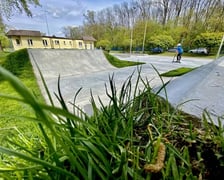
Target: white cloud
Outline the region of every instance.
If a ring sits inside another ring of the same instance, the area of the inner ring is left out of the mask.
[[[73,25],[78,26],[82,25],[83,19],[83,14],[88,10],[92,10],[97,11],[103,8],[110,7],[114,4],[117,4],[126,0],[64,0],[60,1],[52,0],[40,0],[41,7],[36,7],[32,6],[30,7],[34,18],[28,18],[24,13],[22,14],[14,12],[15,15],[9,20],[5,20],[6,24],[17,29],[23,29],[38,30],[42,32],[47,32],[47,23],[49,27],[50,35],[56,35],[63,36],[61,31],[63,26],[69,26]]]
[[[68,15],[69,16],[74,16],[81,15],[81,13],[83,10],[83,5],[79,1],[73,0],[69,0],[65,1],[59,1],[56,3],[54,3],[50,1],[47,4],[46,2],[45,8],[47,12],[48,15],[53,17],[56,18],[62,18]]]

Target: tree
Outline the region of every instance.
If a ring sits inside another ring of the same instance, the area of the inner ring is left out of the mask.
[[[92,11],[88,10],[84,15],[84,23],[83,21],[84,26],[83,29],[85,34],[90,35],[97,39],[97,40],[102,39],[99,37],[102,37],[104,35],[105,31],[104,25],[103,27],[99,22],[98,18],[97,17],[97,13],[94,11]],[[99,13],[102,11],[98,12]]]
[[[84,35],[83,28],[84,27],[78,26],[79,27],[65,26],[67,27],[63,27],[63,32],[65,36],[66,37],[71,38],[78,39]]]
[[[195,38],[194,42],[194,46],[197,47],[206,47],[209,51],[209,52],[213,51],[215,52],[217,51],[222,39],[223,35],[223,33],[219,32],[221,33],[202,33]]]
[[[4,35],[0,35],[0,51],[4,51],[2,50],[6,47],[9,47],[9,39]]]
[[[155,1],[155,7],[157,8],[157,12],[161,13],[160,14],[161,21],[162,25],[165,25],[166,23],[169,19],[171,10],[170,11],[171,5],[171,0],[157,0],[159,1]]]
[[[180,17],[183,7],[184,0],[174,0],[173,3],[172,7],[173,5],[175,7],[175,11],[174,16],[175,14],[175,19],[174,26],[177,26],[179,21]]]
[[[106,40],[101,40],[97,42],[96,46],[97,48],[101,48],[108,51],[111,49],[111,45],[110,41]]]
[[[9,46],[9,41],[7,37],[5,35],[5,26],[2,19],[1,14],[0,15],[0,51],[3,51],[4,48],[8,46]]]
[[[28,15],[26,16],[32,17],[32,13],[29,8],[29,5],[33,4],[34,5],[40,5],[39,2],[39,0],[1,0],[0,3],[0,13],[1,15],[6,17],[9,18],[14,10],[16,9],[17,10],[20,12],[24,12]]]
[[[196,36],[202,33],[209,32],[224,32],[224,26],[223,22],[224,16],[224,0],[133,0],[129,2],[127,1],[109,8],[106,8],[99,11],[89,11],[85,14],[84,31],[87,34],[92,35],[98,40],[109,40],[113,48],[123,47],[122,42],[125,42],[125,50],[127,46],[127,41],[129,38],[129,47],[132,48],[132,45],[136,47],[142,47],[143,51],[145,42],[149,47],[149,39],[154,36],[163,35],[171,36],[175,43],[181,42],[186,47],[190,48],[194,43]],[[160,39],[159,42],[163,42]]]
[[[174,44],[175,43],[172,37],[167,35],[157,35],[159,36],[154,36],[149,39],[148,43],[147,43],[149,47],[161,47],[165,49],[169,48],[167,47],[172,47]]]

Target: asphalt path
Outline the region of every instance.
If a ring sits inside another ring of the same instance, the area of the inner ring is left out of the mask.
[[[63,60],[57,63],[56,68],[52,68],[52,59],[49,59],[49,57],[42,57],[41,63],[39,60],[38,51],[31,56],[33,66],[35,67],[35,63],[33,61],[35,60],[39,67],[42,64],[48,64],[47,68],[44,66],[42,66],[41,72],[44,67],[44,71],[42,72],[52,97],[56,97],[55,96],[54,93],[58,94],[57,86],[57,82],[58,78],[57,76],[59,71],[61,75],[60,85],[62,94],[71,112],[74,107],[70,104],[74,103],[74,98],[79,89],[82,88],[78,95],[76,99],[75,104],[85,111],[87,114],[92,115],[91,100],[91,92],[98,106],[100,106],[98,99],[99,98],[106,106],[109,101],[110,100],[106,94],[106,87],[110,93],[109,82],[109,77],[113,77],[114,82],[116,86],[119,95],[120,88],[128,78],[132,75],[132,83],[134,87],[140,69],[142,79],[146,80],[147,79],[151,87],[155,89],[162,84],[162,82],[156,70],[160,73],[166,72],[170,70],[179,68],[180,67],[198,67],[206,64],[212,61],[208,59],[183,57],[181,63],[172,63],[173,57],[169,57],[160,55],[118,54],[111,54],[122,60],[145,62],[146,64],[139,66],[135,66],[123,68],[115,68],[111,67],[106,64],[101,65],[102,61],[98,62],[88,69],[83,64],[89,64],[93,63],[94,59],[91,55],[85,56],[85,52],[83,52],[82,56],[85,60],[80,59],[79,63],[82,64],[77,67],[75,64],[70,63],[69,66],[75,71],[80,72],[75,74],[73,73],[68,73],[62,74],[67,70],[65,69],[62,71]],[[39,85],[42,87],[42,92],[47,102],[48,100],[46,93],[43,89],[43,85]],[[170,78],[163,78],[164,83],[172,79]],[[143,89],[144,86],[141,82],[139,85],[139,89]],[[56,105],[59,106],[59,104],[56,98],[53,98]],[[65,57],[67,55],[62,51],[59,52]],[[48,73],[48,68],[52,69],[50,75]],[[57,56],[61,56],[58,53],[57,51]],[[53,69],[56,72],[52,73]],[[104,62],[105,60],[103,57],[102,59]],[[37,76],[38,72],[35,70]],[[40,79],[39,80],[39,84],[41,84]],[[99,56],[97,53],[95,56]],[[50,58],[56,58],[55,56]]]

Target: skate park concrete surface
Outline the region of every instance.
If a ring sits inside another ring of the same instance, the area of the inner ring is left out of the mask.
[[[159,95],[165,98],[167,97],[170,103],[175,107],[189,114],[191,114],[197,117],[202,117],[203,111],[208,111],[209,115],[208,121],[211,117],[211,119],[214,124],[219,125],[218,118],[223,126],[224,124],[224,56],[208,64],[196,69],[195,70],[184,75],[172,81],[167,85],[165,90],[163,90]]]
[[[150,85],[155,91],[162,85],[162,81],[153,67],[154,66],[159,73],[165,72],[182,67],[200,67],[195,70],[180,77],[170,78],[163,78],[164,82],[170,81],[166,87],[168,99],[171,104],[190,114],[194,115],[200,118],[204,109],[206,109],[212,113],[212,118],[223,117],[224,111],[224,93],[222,93],[224,89],[223,71],[224,65],[223,58],[214,61],[210,59],[183,57],[181,63],[172,63],[173,57],[169,57],[156,55],[128,54],[110,53],[122,60],[145,62],[145,64],[140,66],[135,66],[123,68],[116,68],[109,64],[101,50],[70,50],[40,49],[28,49],[29,54],[33,68],[43,95],[49,104],[49,99],[44,89],[37,67],[38,66],[46,82],[47,86],[56,106],[60,106],[54,94],[54,93],[58,94],[58,89],[57,85],[59,74],[60,76],[60,85],[62,95],[71,112],[73,108],[72,104],[74,103],[90,115],[92,114],[91,101],[91,92],[98,106],[100,106],[98,98],[106,105],[110,101],[106,93],[106,86],[109,90],[109,77],[113,77],[117,90],[119,91],[124,82],[132,75],[132,84],[134,86],[140,70],[142,79],[147,79]],[[75,103],[74,100],[75,94],[77,93],[80,88],[82,88],[77,97]],[[139,83],[139,89],[144,88],[144,84]],[[165,97],[164,91],[161,91],[160,96]],[[188,100],[190,102],[183,103]],[[217,122],[217,118],[213,121]]]

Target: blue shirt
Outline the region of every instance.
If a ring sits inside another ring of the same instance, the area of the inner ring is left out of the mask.
[[[183,50],[181,46],[178,46],[177,49],[178,54],[182,54],[183,52]]]

